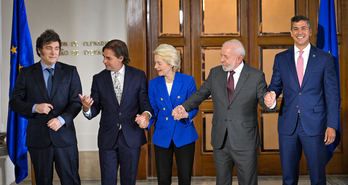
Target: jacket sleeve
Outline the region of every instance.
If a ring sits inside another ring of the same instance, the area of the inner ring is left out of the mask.
[[[79,75],[78,74],[76,67],[73,67],[71,80],[69,92],[69,101],[67,106],[63,112],[59,115],[65,120],[65,124],[68,126],[73,123],[73,120],[78,114],[81,110],[82,105],[81,101],[79,97],[79,94],[82,94],[82,89]]]
[[[195,91],[197,91],[196,85],[193,76],[192,78],[191,76],[190,81],[188,89],[189,93],[188,91],[188,97],[192,95]],[[188,112],[189,116],[187,121],[188,121],[189,124],[192,120],[197,114],[198,110],[198,105],[197,107]]]
[[[148,94],[150,103],[153,110],[152,118],[150,120],[148,127],[147,126],[146,130],[150,129],[150,128],[157,119],[158,114],[159,110],[155,99],[156,96],[155,87],[153,83],[155,82],[151,81],[149,83]]]
[[[24,68],[23,67],[17,78],[13,89],[11,95],[9,103],[10,110],[14,111],[15,112],[29,116],[33,115],[32,114],[32,109],[35,104],[35,102],[28,102],[26,101],[27,97],[27,85],[28,85],[26,81],[26,69]]]
[[[190,111],[197,108],[202,102],[203,101],[207,99],[211,94],[212,76],[212,70],[211,70],[208,77],[203,84],[198,90],[191,94],[191,95],[182,105],[185,109],[185,110],[189,112]]]

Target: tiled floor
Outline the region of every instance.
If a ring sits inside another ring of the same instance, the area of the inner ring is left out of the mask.
[[[327,185],[348,185],[348,175],[328,175],[327,178]],[[281,176],[259,176],[258,181],[259,179],[259,185],[280,185],[282,184],[282,180]],[[191,185],[214,185],[216,184],[215,177],[194,177],[193,176]],[[150,178],[146,180],[139,180],[137,181],[137,185],[154,185],[158,184],[156,178]],[[310,184],[309,177],[307,176],[301,176],[298,184],[301,185],[308,185]],[[82,181],[82,185],[100,185],[100,181]],[[172,185],[178,185],[178,180],[174,176]],[[233,177],[233,185],[237,185],[238,184],[237,177]],[[32,183],[27,181],[19,184],[20,185],[29,185]],[[53,185],[60,185],[60,181],[54,181]]]

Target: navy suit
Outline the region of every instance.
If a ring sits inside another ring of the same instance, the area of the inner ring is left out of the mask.
[[[189,119],[174,120],[172,113],[173,109],[184,102],[190,95],[196,91],[196,85],[193,77],[177,72],[176,72],[171,90],[171,94],[169,96],[164,76],[159,76],[149,81],[149,97],[151,105],[154,111],[154,115],[150,121],[148,129],[154,124],[155,128],[152,140],[155,146],[156,164],[158,184],[171,184],[171,179],[173,159],[173,153],[175,153],[178,170],[178,176],[180,184],[191,184],[191,174],[193,163],[195,146],[193,142],[199,138],[192,120],[196,116],[198,111],[198,107],[188,112],[189,116]]]
[[[100,125],[98,135],[98,142],[101,172],[102,178],[102,184],[117,184],[117,177],[118,165],[121,165],[121,184],[135,184],[139,158],[140,154],[140,147],[146,143],[145,131],[139,127],[135,120],[136,115],[148,111],[152,114],[151,106],[149,102],[147,90],[147,80],[144,72],[138,69],[125,65],[125,72],[122,97],[120,106],[117,100],[113,85],[112,79],[110,71],[106,70],[101,71],[99,74],[94,75],[91,92],[91,97],[95,101],[91,107],[91,119],[101,112]],[[112,161],[111,157],[116,156],[120,157]]]
[[[28,121],[26,141],[26,146],[28,147],[34,167],[37,184],[51,184],[53,172],[53,160],[56,160],[56,170],[61,180],[61,184],[80,184],[78,172],[78,159],[77,142],[74,124],[73,120],[80,111],[82,105],[78,94],[82,94],[82,90],[79,76],[77,72],[76,67],[58,62],[55,65],[52,90],[50,98],[47,91],[40,62],[21,69],[12,92],[9,104],[11,110],[28,116]],[[52,104],[53,108],[48,115],[44,114],[32,113],[33,105],[41,103],[47,103]],[[65,120],[65,124],[57,131],[50,129],[47,125],[48,121],[59,116]],[[59,151],[51,153],[54,146],[55,150],[63,149],[69,149],[70,154],[66,154],[63,150],[64,156],[60,155]],[[39,156],[38,150],[45,151],[51,155]],[[69,168],[64,170],[64,167]]]
[[[278,126],[281,160],[283,172],[283,178],[284,184],[297,184],[299,169],[299,162],[303,148],[307,161],[310,177],[312,184],[325,184],[325,169],[326,165],[324,137],[327,126],[337,130],[338,126],[339,103],[338,92],[338,87],[334,65],[333,57],[329,54],[311,45],[308,61],[302,84],[300,88],[296,70],[294,54],[294,47],[276,55],[274,63],[272,79],[268,91],[275,91],[277,98],[283,91],[283,96],[279,114]],[[300,142],[292,144],[288,142],[290,138],[295,136],[298,135]]]

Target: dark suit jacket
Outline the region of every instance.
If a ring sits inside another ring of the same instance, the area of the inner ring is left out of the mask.
[[[311,136],[324,134],[327,127],[338,128],[339,103],[338,92],[338,85],[334,65],[333,57],[329,54],[311,45],[311,47],[308,61],[301,88],[299,85],[296,69],[294,55],[294,47],[276,55],[273,70],[272,81],[267,91],[275,91],[277,98],[283,91],[283,96],[279,114],[278,125],[278,130],[279,134],[291,135],[294,131],[296,127],[298,114],[298,109],[300,109],[300,116],[303,127],[306,133]]]
[[[73,120],[80,111],[82,105],[78,94],[82,94],[82,90],[79,76],[76,67],[58,62],[55,65],[55,70],[53,80],[52,93],[49,99],[46,87],[40,62],[39,62],[21,69],[12,92],[9,105],[11,110],[28,116],[28,121],[26,143],[26,147],[43,148],[47,148],[52,142],[55,147],[65,147],[75,145],[77,144],[75,129]],[[44,114],[32,113],[33,105],[41,103],[48,103],[53,105],[53,108],[48,115]],[[50,119],[58,117],[59,115],[65,120],[65,124],[57,131],[51,130],[47,125],[47,123]]]
[[[195,128],[194,124],[192,120],[197,114],[198,110],[198,107],[189,112],[189,119],[174,120],[172,113],[173,109],[177,106],[182,104],[192,93],[196,91],[196,85],[193,77],[177,72],[176,72],[170,96],[169,96],[166,84],[164,77],[160,76],[150,80],[149,87],[149,97],[151,105],[154,110],[154,114],[147,129],[149,129],[156,120],[155,129],[152,140],[155,145],[166,148],[170,148],[169,147],[172,141],[174,142],[176,147],[180,147],[193,142],[198,139],[198,135]]]
[[[126,141],[129,147],[139,147],[146,143],[146,139],[144,129],[141,129],[135,121],[136,114],[141,114],[145,111],[149,111],[152,115],[153,113],[151,106],[149,102],[147,88],[147,80],[144,72],[140,70],[127,65],[125,65],[125,73],[121,105],[118,103],[114,89],[110,71],[106,70],[101,71],[99,74],[94,75],[91,92],[91,97],[93,98],[94,102],[91,109],[92,118],[99,114],[100,110],[101,112],[100,126],[98,136],[98,147],[105,150],[112,149],[116,144],[118,136],[119,126],[122,125],[122,129]]]
[[[226,130],[228,130],[228,138],[232,148],[235,150],[253,150],[259,147],[258,117],[257,112],[258,103],[267,110],[270,110],[264,105],[263,96],[267,88],[264,73],[257,69],[250,66],[244,62],[244,66],[242,70],[233,95],[231,101],[228,100],[227,83],[227,72],[223,71],[222,66],[218,66],[211,69],[208,77],[199,90],[194,93],[182,104],[188,112],[189,111],[195,108],[203,101],[211,95],[213,103],[214,110],[212,123],[211,142],[213,148],[221,148],[225,137]]]

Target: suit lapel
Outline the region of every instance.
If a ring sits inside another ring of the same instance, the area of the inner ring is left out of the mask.
[[[163,98],[164,103],[165,101],[166,107],[172,107],[171,100],[170,100],[166,85],[164,77],[159,77],[159,79],[157,81],[157,87],[156,85],[157,90],[159,93],[160,98]]]
[[[58,62],[55,65],[54,74],[53,78],[52,89],[50,99],[52,99],[56,93],[59,88],[60,85],[63,77],[65,76],[65,73],[62,65]]]
[[[41,65],[41,63],[39,62],[35,64],[34,73],[34,77],[39,88],[47,102],[48,102],[49,98],[48,99],[48,94],[44,78],[43,77],[43,73]]]
[[[242,70],[239,78],[234,92],[230,103],[231,105],[233,101],[234,101],[236,97],[239,93],[246,81],[247,80],[250,73],[250,71],[249,73],[250,67],[246,62],[242,61],[244,62],[244,66]]]
[[[131,68],[128,66],[124,64],[125,68],[124,81],[123,88],[122,92],[121,103],[125,100],[126,96],[123,95],[125,95],[124,92],[128,92],[127,91],[129,87],[129,86],[133,85],[131,83],[133,77],[132,68]],[[115,97],[116,99],[116,95],[115,93]]]
[[[107,94],[111,95],[112,100],[119,106],[118,99],[117,101],[115,90],[114,92],[113,80],[112,82],[111,72],[107,70],[104,70],[102,74],[103,74],[103,79],[104,83],[103,83],[105,86],[105,91],[109,92]],[[121,101],[122,103],[122,100]]]
[[[305,85],[308,80],[311,73],[311,72],[315,66],[316,60],[316,55],[317,49],[311,45],[311,47],[309,55],[308,61],[305,72],[301,88],[302,89]]]
[[[299,81],[298,79],[296,67],[294,55],[295,55],[294,52],[294,46],[287,51],[289,52],[285,54],[287,55],[286,58],[290,60],[286,61],[288,62],[288,67],[289,65],[290,72],[293,76],[295,79],[297,83],[298,88],[300,85],[299,86]]]
[[[228,103],[228,99],[227,82],[228,72],[224,71],[222,67],[223,66],[219,66],[222,68],[220,69],[222,72],[219,71],[217,74],[217,80],[215,81],[219,82],[223,82],[222,83],[218,83],[217,85],[218,87],[216,88],[221,89],[225,89],[225,91],[223,91],[222,98],[226,100],[227,104]]]
[[[170,96],[171,104],[172,105],[174,105],[176,100],[182,98],[178,96],[178,95],[182,88],[183,84],[183,82],[182,77],[180,73],[176,72],[175,78],[173,82],[173,86],[172,87]]]

